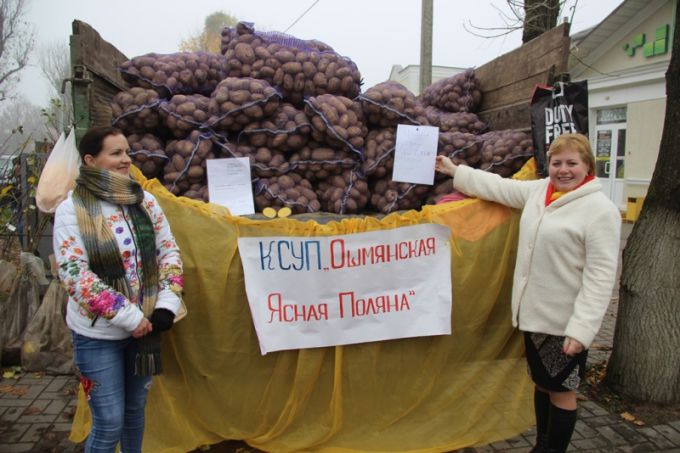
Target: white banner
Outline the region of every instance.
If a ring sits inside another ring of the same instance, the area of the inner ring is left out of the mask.
[[[451,334],[451,320],[450,230],[442,225],[424,224],[388,230],[324,237],[268,237],[238,238],[238,248],[243,265],[247,295],[262,354],[273,351],[339,345],[410,337]]]

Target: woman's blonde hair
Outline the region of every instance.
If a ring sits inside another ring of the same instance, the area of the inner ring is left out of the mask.
[[[594,176],[595,172],[595,159],[588,139],[585,135],[577,133],[567,133],[559,136],[552,142],[547,153],[548,161],[549,164],[552,157],[568,149],[572,149],[578,152],[581,159],[588,167],[588,175]]]

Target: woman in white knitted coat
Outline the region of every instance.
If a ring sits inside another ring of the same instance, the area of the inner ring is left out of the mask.
[[[595,163],[588,139],[580,134],[566,134],[559,137],[551,144],[548,154],[549,178],[535,181],[521,181],[501,178],[497,175],[455,164],[446,156],[437,156],[436,170],[452,176],[455,189],[470,195],[522,210],[520,222],[518,248],[512,294],[512,323],[524,333],[527,359],[531,376],[535,384],[534,400],[537,424],[537,442],[532,452],[561,452],[566,450],[576,422],[576,390],[584,375],[588,348],[596,335],[611,297],[617,270],[621,220],[618,208],[602,193],[600,181],[594,177]]]

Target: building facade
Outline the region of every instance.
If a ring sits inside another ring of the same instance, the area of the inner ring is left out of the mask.
[[[665,74],[670,61],[677,0],[626,0],[596,27],[573,36],[570,60],[570,74],[573,81],[588,80],[589,98],[589,135],[596,159],[596,174],[602,180],[605,192],[622,210],[626,210],[628,202],[646,195],[656,162],[664,123],[666,100],[666,87]]]

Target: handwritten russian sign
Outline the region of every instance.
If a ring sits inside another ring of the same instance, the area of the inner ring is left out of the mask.
[[[435,170],[435,163],[437,152],[439,132],[438,127],[398,124],[397,129],[392,179],[393,181],[432,185],[434,182]]]
[[[306,237],[255,237],[238,239],[238,247],[244,270],[247,296],[262,355],[272,351],[340,345],[410,337],[451,334],[451,286],[449,229],[442,225],[424,224],[393,229],[346,235]]]

